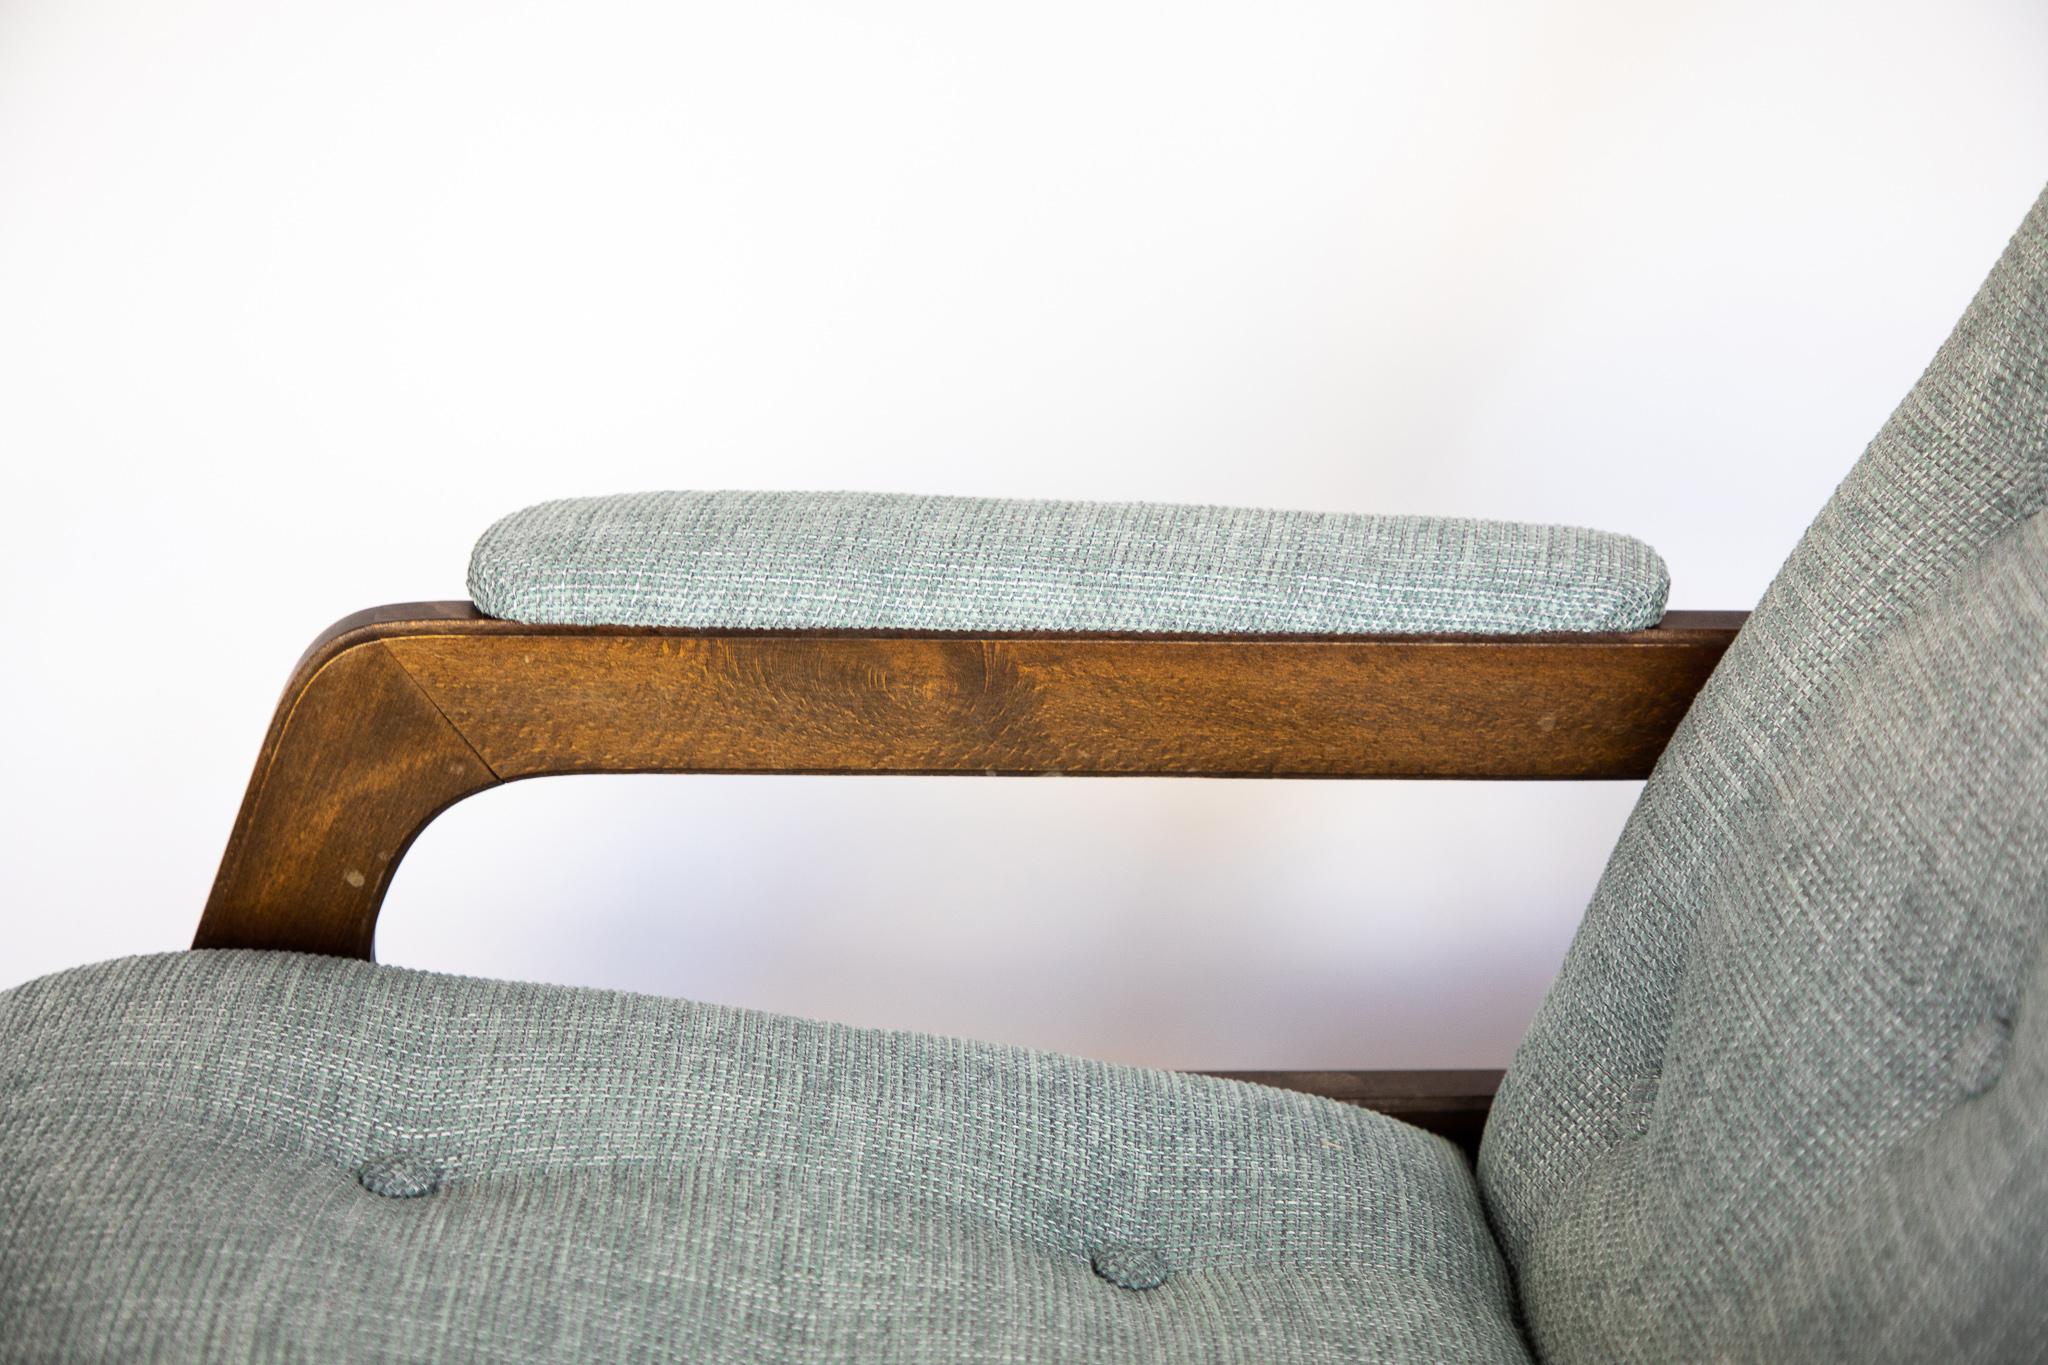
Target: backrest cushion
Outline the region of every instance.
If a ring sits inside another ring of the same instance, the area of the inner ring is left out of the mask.
[[[2043,194],[1937,359],[1809,530],[1674,738],[1627,827],[1562,970],[1504,1084],[1481,1154],[1482,1185],[1538,1350],[1551,1359],[1787,1357],[1794,1350],[1925,1359],[2048,1325],[2048,1295],[2005,1291],[2038,1279],[2048,1224],[2048,1001],[2039,956],[2048,874],[2048,521],[2035,515],[2048,497],[2048,194]]]

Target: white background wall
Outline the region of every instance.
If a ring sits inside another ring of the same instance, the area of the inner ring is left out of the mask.
[[[662,487],[817,487],[1197,501],[1576,521],[1644,535],[1667,555],[1676,607],[1745,607],[1947,330],[2048,172],[2048,10],[2034,0],[1834,4],[1418,3],[605,3],[0,0],[0,650],[0,986],[85,960],[183,945],[196,919],[276,692],[299,649],[327,621],[369,602],[460,595],[469,539],[500,512],[550,496]],[[456,807],[419,840],[389,897],[379,953],[397,963],[664,992],[1177,1065],[1498,1064],[1544,989],[1635,791],[1629,786],[590,778],[509,786]]]

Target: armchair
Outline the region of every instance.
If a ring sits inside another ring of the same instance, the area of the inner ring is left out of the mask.
[[[542,619],[507,621],[462,602],[383,608],[338,623],[299,662],[272,723],[191,952],[84,966],[0,995],[0,1359],[1113,1361],[2043,1359],[2048,1331],[2048,495],[2048,194],[2042,195],[1936,360],[1828,503],[1753,615],[1674,613],[1645,628],[1413,629],[1444,578],[1377,610],[1393,629],[999,628],[939,614],[941,625],[676,623],[673,567],[620,509],[598,509],[602,534],[528,538],[472,579]],[[475,980],[371,964],[378,904],[409,841],[441,808],[502,780],[583,771],[1557,778],[1649,777],[1557,982],[1504,1079],[1483,1073],[1185,1074],[616,993]],[[1451,564],[1527,568],[1525,527],[1474,561],[1463,527]],[[626,576],[633,610],[579,554],[596,544]]]

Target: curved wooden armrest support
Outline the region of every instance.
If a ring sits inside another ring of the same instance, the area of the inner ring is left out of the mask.
[[[1644,777],[1743,619],[1743,613],[1673,613],[1656,629],[1628,634],[1500,637],[1223,637],[808,631],[691,631],[522,625],[481,616],[467,602],[381,607],[337,622],[301,658],[275,714],[193,946],[289,948],[369,959],[378,907],[401,856],[424,825],[454,801],[508,779],[572,772],[1039,774],[1543,779]]]

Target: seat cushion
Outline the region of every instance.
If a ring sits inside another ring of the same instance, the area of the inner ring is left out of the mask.
[[[1198,633],[1517,633],[1630,631],[1661,619],[1669,582],[1656,552],[1630,537],[1577,528],[1427,517],[1372,516],[1136,503],[1041,501],[848,493],[659,492],[547,502],[505,517],[482,536],[470,562],[469,592],[484,613],[525,622],[702,628],[807,628]]]
[[[297,954],[209,951],[127,959],[51,976],[0,995],[0,1360],[944,1361],[1523,1361],[1504,1273],[1462,1157],[1445,1141],[1367,1111],[1272,1089],[941,1038],[866,1030],[630,994],[484,981]]]

